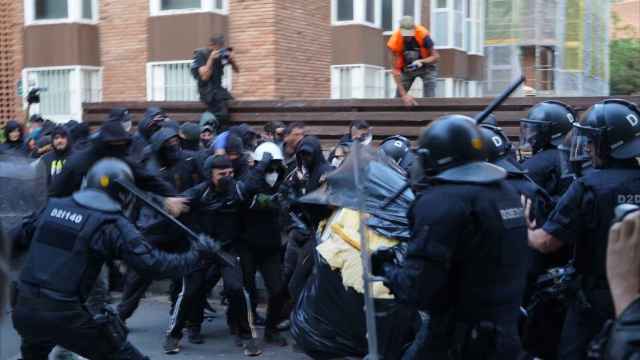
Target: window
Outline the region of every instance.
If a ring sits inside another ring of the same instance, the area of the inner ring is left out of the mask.
[[[381,12],[377,9],[382,6],[381,0],[332,0],[332,25],[350,25],[357,24],[366,25],[374,27],[380,27]]]
[[[360,64],[354,65],[333,65],[331,68],[331,98],[336,99],[361,98],[384,98],[386,89],[385,80],[385,72],[384,68],[377,66]]]
[[[68,66],[70,67],[30,68],[23,71],[24,81],[27,85],[27,90],[36,87],[42,87],[47,89],[41,92],[41,100],[34,110],[55,121],[67,121],[71,119],[82,119],[82,102],[100,102],[102,98],[102,83],[101,72],[100,68],[81,66]]]
[[[35,0],[35,19],[38,20],[59,19],[63,19],[68,17],[68,7],[67,0]]]
[[[157,63],[149,63],[147,66],[147,97],[149,101],[199,101],[199,96],[197,88],[197,82],[192,76],[190,69],[191,61],[186,59],[185,61]],[[231,86],[231,82],[230,78],[231,74],[229,67],[226,66],[223,80],[223,86],[229,90]]]
[[[194,9],[201,9],[201,0],[161,0],[161,11],[171,10]]]
[[[463,50],[469,53],[482,54],[484,45],[483,20],[483,1],[467,0],[437,0],[432,3],[432,27],[434,31],[432,36],[437,47],[442,48],[454,48]]]
[[[32,25],[58,23],[70,23],[74,22],[87,23],[93,23],[97,22],[98,18],[97,10],[98,6],[97,0],[24,0],[24,9],[25,25]]]
[[[388,35],[399,26],[400,19],[404,16],[412,16],[417,24],[421,24],[421,12],[422,0],[382,0],[381,6],[382,20],[382,27],[385,32]]]
[[[170,15],[195,12],[213,12],[227,15],[228,11],[228,0],[150,0],[150,11],[152,16],[166,15]]]

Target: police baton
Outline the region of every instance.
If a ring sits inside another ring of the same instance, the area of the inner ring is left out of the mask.
[[[144,202],[148,206],[170,221],[194,239],[199,241],[199,235],[174,217],[169,214],[162,208],[149,199],[146,194],[145,194],[132,185],[125,181],[115,180],[118,184],[124,188],[137,198]],[[221,250],[215,253],[216,257],[225,263],[230,266],[235,266],[237,263],[235,257]]]

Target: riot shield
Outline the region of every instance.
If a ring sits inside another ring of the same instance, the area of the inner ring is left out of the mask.
[[[8,231],[14,227],[21,224],[23,217],[41,209],[46,205],[47,197],[47,189],[46,166],[41,161],[20,157],[0,156],[0,321],[2,317],[6,296],[8,283],[11,276],[10,271],[11,245],[7,236]]]
[[[5,156],[0,156],[0,221],[6,232],[21,223],[23,217],[44,207],[47,200],[47,185],[46,166],[42,161],[19,157]]]

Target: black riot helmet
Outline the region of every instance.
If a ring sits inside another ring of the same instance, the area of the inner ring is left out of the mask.
[[[86,175],[83,189],[89,189],[98,190],[107,194],[113,200],[125,206],[130,196],[129,192],[120,183],[130,184],[134,184],[134,178],[132,170],[124,161],[114,158],[104,158],[95,163]]]
[[[509,140],[499,127],[483,124],[479,128],[480,132],[481,132],[487,153],[487,159],[489,162],[499,166],[504,169],[509,173],[523,173],[525,172],[514,165],[509,159],[511,152],[511,144]]]
[[[573,125],[575,130],[571,146],[571,159],[575,161],[592,159],[596,167],[604,167],[608,159],[631,159],[640,155],[640,111],[636,104],[620,99],[608,99],[593,105],[585,114],[580,122]]]
[[[438,119],[423,130],[418,141],[419,148],[417,152],[421,165],[426,176],[433,179],[452,182],[489,183],[505,178],[507,173],[501,168],[486,162],[487,155],[482,136],[473,119],[462,115],[448,115]]]
[[[520,120],[520,150],[524,152],[530,152],[534,154],[538,152],[549,148],[556,147],[562,143],[564,137],[571,129],[577,117],[574,109],[568,105],[558,101],[545,101],[535,105],[528,113],[527,118]]]
[[[151,148],[153,152],[158,152],[162,148],[163,144],[172,138],[178,137],[178,132],[174,128],[170,127],[163,127],[157,131],[151,136],[150,141]]]
[[[399,164],[405,157],[410,150],[410,141],[405,137],[398,135],[394,135],[383,140],[378,150],[379,152],[383,153],[387,156],[392,159]]]

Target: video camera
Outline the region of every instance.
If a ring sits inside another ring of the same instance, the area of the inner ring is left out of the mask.
[[[48,90],[48,88],[46,87],[37,87],[30,90],[27,95],[26,100],[28,104],[40,103],[40,92],[44,92]]]
[[[228,47],[224,48],[221,48],[219,51],[220,57],[223,65],[227,65],[229,63],[230,59],[231,51],[232,53],[233,49],[232,47]]]

